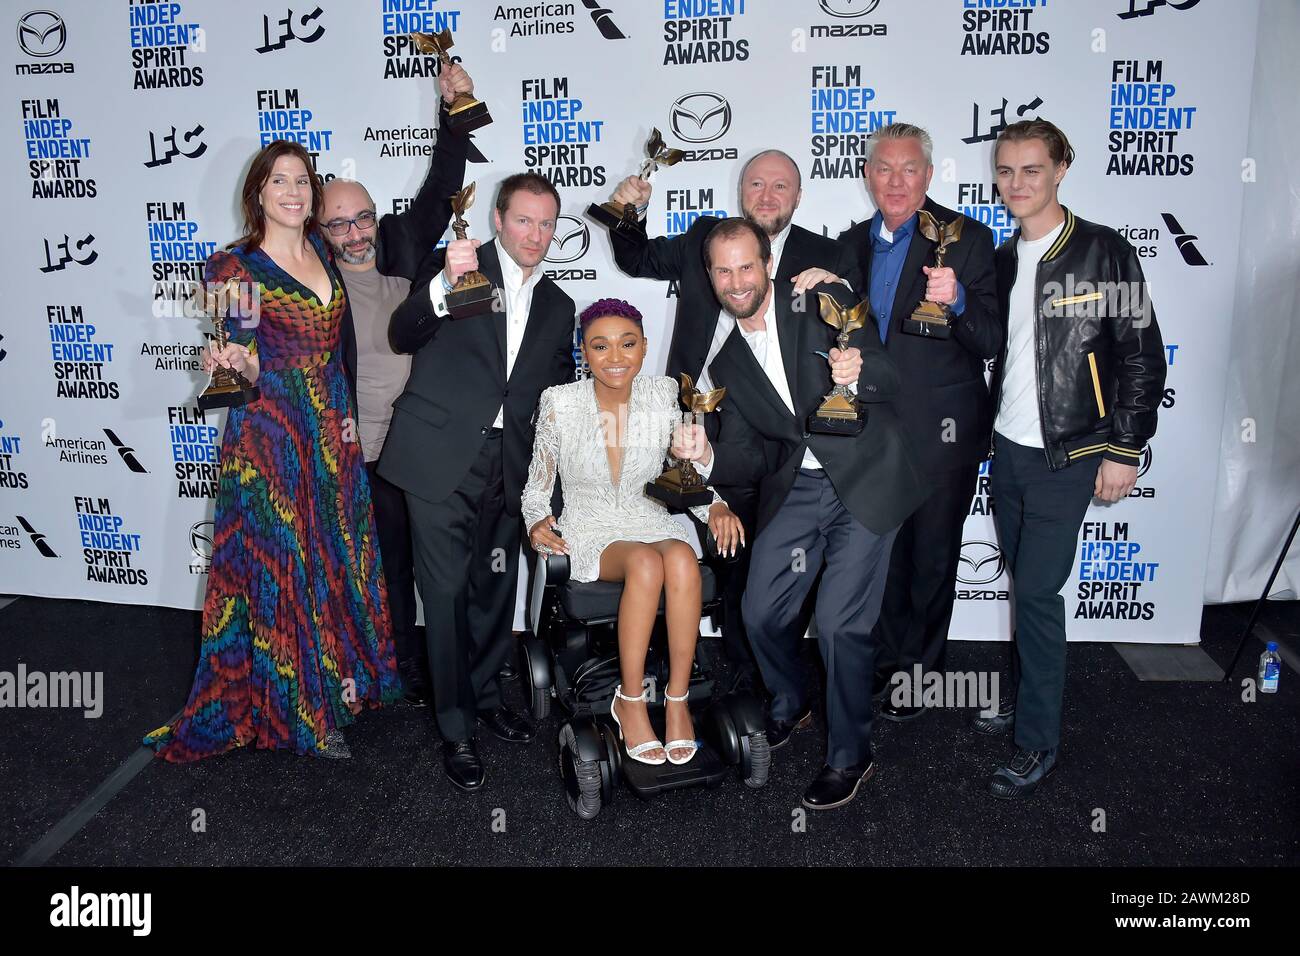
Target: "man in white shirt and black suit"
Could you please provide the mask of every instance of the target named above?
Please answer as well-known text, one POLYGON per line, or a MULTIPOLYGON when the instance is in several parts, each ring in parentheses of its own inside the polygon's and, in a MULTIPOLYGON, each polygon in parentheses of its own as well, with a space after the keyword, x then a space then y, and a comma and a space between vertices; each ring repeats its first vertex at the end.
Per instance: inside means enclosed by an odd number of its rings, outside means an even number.
POLYGON ((503 706, 498 675, 513 646, 511 629, 521 528, 520 501, 533 444, 533 416, 543 389, 573 380, 574 302, 539 269, 553 234, 561 203, 553 184, 536 173, 509 176, 500 186, 494 211, 495 239, 480 246, 478 240, 457 240, 427 258, 412 284, 412 294, 393 314, 389 332, 395 349, 415 353, 406 389, 395 402, 393 419, 379 465, 379 474, 405 491, 413 529, 416 578, 424 608, 436 721, 444 740, 444 764, 452 783, 468 791, 483 786, 484 770, 474 739, 476 722, 504 740, 524 743, 533 739, 532 725, 503 706), (489 314, 449 319, 445 296, 465 272, 480 270, 498 291, 498 303, 489 314))
POLYGON ((891 401, 899 388, 898 372, 882 348, 873 321, 849 335, 849 348, 838 350, 835 331, 821 319, 815 293, 826 292, 846 307, 858 304, 843 283, 824 283, 806 297, 792 298, 789 285, 768 280, 769 248, 766 235, 746 220, 733 219, 716 226, 704 248, 714 289, 737 325, 709 367, 713 382, 729 389, 720 409, 717 442, 704 441, 700 428, 682 432, 673 453, 695 460, 710 482, 759 485, 759 498, 743 612, 763 679, 772 695, 768 740, 776 748, 812 719, 800 654, 802 605, 822 570, 816 602, 818 641, 826 667, 827 756, 825 766, 802 796, 805 807, 827 810, 848 803, 874 771, 870 742, 872 707, 868 690, 873 668, 872 628, 880 608, 892 543, 898 527, 922 500, 918 470, 891 401), (832 382, 855 388, 866 422, 857 436, 811 433, 806 420, 818 409, 832 382), (765 445, 778 448, 776 456, 764 452, 765 445))

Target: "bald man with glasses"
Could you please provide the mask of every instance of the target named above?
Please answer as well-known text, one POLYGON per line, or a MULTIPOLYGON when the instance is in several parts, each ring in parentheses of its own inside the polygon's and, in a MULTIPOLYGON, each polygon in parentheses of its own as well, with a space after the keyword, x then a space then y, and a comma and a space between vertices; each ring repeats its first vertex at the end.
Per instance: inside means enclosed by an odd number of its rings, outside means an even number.
POLYGON ((322 231, 334 252, 351 306, 343 321, 342 336, 345 366, 355 395, 358 415, 357 438, 362 444, 371 489, 399 667, 410 703, 425 704, 428 694, 427 655, 417 633, 411 534, 403 492, 377 474, 376 467, 392 417, 392 402, 402 392, 410 372, 411 356, 394 352, 388 340, 389 316, 407 297, 419 264, 445 231, 451 216, 449 197, 462 187, 469 137, 452 133, 444 109, 458 93, 473 93, 473 81, 462 67, 454 63, 438 76, 443 108, 430 170, 407 210, 378 217, 372 197, 360 182, 336 178, 325 185, 322 231))

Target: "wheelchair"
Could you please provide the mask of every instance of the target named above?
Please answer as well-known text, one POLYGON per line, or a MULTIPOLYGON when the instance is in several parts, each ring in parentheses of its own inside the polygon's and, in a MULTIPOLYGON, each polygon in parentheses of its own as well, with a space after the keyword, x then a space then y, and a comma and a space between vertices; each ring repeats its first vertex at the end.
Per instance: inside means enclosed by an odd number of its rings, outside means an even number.
MULTIPOLYGON (((521 674, 531 716, 540 723, 558 707, 563 719, 558 733, 559 765, 567 804, 581 819, 590 820, 612 801, 620 782, 645 801, 669 790, 695 786, 718 787, 732 771, 737 773, 747 787, 758 789, 767 783, 771 759, 762 704, 752 693, 720 694, 711 667, 702 663, 698 648, 690 679, 688 699, 701 748, 687 765, 645 765, 627 757, 608 709, 620 679, 616 626, 623 584, 598 581, 583 583, 569 581, 569 557, 532 553, 528 622, 531 629, 520 639, 521 674)), ((645 668, 651 718, 661 717, 668 674, 667 636, 662 594, 645 668)), ((721 591, 715 569, 723 565, 707 527, 697 524, 706 557, 701 561, 702 613, 718 623, 722 615, 721 591)))

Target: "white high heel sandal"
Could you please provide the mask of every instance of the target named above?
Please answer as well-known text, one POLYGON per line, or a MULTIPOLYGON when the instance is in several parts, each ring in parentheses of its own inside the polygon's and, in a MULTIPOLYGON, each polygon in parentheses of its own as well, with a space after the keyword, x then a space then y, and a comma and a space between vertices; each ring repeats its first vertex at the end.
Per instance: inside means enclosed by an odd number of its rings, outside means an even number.
MULTIPOLYGON (((668 761, 675 765, 682 765, 691 761, 699 750, 699 740, 692 740, 681 739, 669 741, 664 745, 665 753, 668 761), (682 759, 673 759, 672 750, 682 750, 690 748, 690 754, 682 759)), ((686 694, 679 697, 669 694, 665 687, 664 696, 666 701, 677 702, 687 702, 689 697, 689 687, 686 694)))
MULTIPOLYGON (((623 729, 613 701, 611 701, 610 714, 617 726, 619 739, 624 742, 625 751, 630 758, 638 762, 649 765, 661 765, 665 763, 666 757, 662 756, 656 759, 644 758, 643 754, 658 749, 664 749, 664 745, 657 738, 629 748, 624 738, 623 729)), ((648 691, 643 689, 642 694, 634 697, 621 694, 621 683, 615 687, 614 694, 616 698, 631 702, 646 701, 648 691)))

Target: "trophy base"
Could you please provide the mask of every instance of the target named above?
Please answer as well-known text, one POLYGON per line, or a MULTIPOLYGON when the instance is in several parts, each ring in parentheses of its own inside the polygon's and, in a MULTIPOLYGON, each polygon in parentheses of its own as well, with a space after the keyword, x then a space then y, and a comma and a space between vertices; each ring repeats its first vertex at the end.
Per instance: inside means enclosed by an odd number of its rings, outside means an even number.
POLYGON ((926 303, 901 323, 900 330, 907 334, 923 337, 941 339, 949 339, 953 333, 948 312, 936 306, 933 310, 924 308, 930 303, 926 303))
POLYGON ((260 396, 260 388, 254 384, 244 385, 233 384, 211 386, 198 396, 197 404, 200 409, 205 411, 225 407, 237 407, 256 401, 260 396))
POLYGON ((846 415, 826 414, 820 410, 806 418, 806 430, 816 434, 856 436, 863 430, 866 424, 866 410, 859 407, 852 414, 846 415))
POLYGON ((448 113, 448 121, 452 131, 458 135, 463 135, 493 123, 486 103, 478 100, 470 100, 464 104, 454 103, 452 109, 448 113))
POLYGON ((669 485, 661 484, 656 481, 645 484, 645 494, 665 504, 669 509, 684 511, 694 507, 710 505, 714 500, 712 491, 707 488, 700 488, 685 490, 669 485))
POLYGON ((590 204, 586 211, 589 217, 612 231, 634 238, 646 236, 644 224, 636 217, 634 212, 629 216, 616 208, 613 203, 590 204))
POLYGON ((464 275, 451 292, 444 295, 449 314, 454 319, 461 319, 486 314, 492 311, 496 297, 492 283, 479 273, 476 278, 468 281, 464 275))

